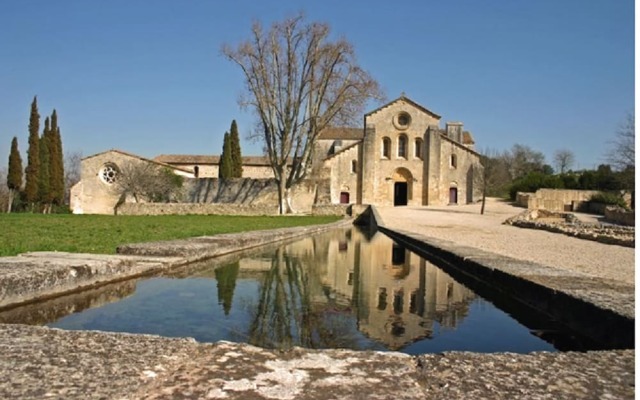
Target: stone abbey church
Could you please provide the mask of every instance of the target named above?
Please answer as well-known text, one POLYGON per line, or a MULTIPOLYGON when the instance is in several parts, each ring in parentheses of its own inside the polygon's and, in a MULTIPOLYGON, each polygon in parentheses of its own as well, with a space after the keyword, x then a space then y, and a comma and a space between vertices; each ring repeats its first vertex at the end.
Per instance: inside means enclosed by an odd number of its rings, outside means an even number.
MULTIPOLYGON (((396 99, 366 114, 363 128, 330 128, 321 132, 315 148, 313 185, 307 184, 305 189, 294 190, 294 209, 308 212, 313 204, 370 204, 382 206, 467 204, 478 200, 481 194, 479 179, 482 169, 472 136, 460 122, 447 122, 443 130, 440 125, 440 116, 404 96, 396 99)), ((253 195, 239 194, 222 198, 201 194, 206 186, 207 193, 221 189, 222 185, 217 183, 219 156, 197 155, 160 155, 151 160, 118 150, 110 150, 82 159, 81 181, 71 189, 71 208, 76 213, 112 213, 121 199, 112 187, 120 172, 119 165, 129 162, 141 162, 152 163, 169 168, 175 173, 186 177, 184 203, 235 202, 246 205, 259 204, 261 195, 268 192, 266 183, 273 175, 267 159, 263 157, 243 157, 243 183, 232 190, 252 190, 253 195)), ((269 201, 274 202, 275 184, 272 189, 269 201)))

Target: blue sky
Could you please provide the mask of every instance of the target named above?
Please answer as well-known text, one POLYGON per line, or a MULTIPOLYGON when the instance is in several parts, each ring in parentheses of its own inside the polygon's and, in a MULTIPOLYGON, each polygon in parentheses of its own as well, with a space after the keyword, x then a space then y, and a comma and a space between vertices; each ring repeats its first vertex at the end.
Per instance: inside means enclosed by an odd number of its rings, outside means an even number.
POLYGON ((403 93, 443 117, 442 121, 462 121, 473 134, 480 149, 504 150, 519 142, 543 152, 551 165, 554 151, 566 147, 576 154, 577 168, 592 168, 604 161, 605 150, 617 127, 634 108, 634 1, 626 0, 382 1, 325 0, 321 1, 169 1, 165 0, 57 1, 0 1, 0 160, 6 167, 11 138, 17 135, 22 156, 26 158, 29 112, 33 95, 37 95, 42 120, 56 107, 65 151, 81 151, 85 157, 114 147, 150 158, 161 153, 220 154, 222 138, 234 118, 238 121, 244 155, 261 155, 261 145, 244 139, 254 125, 254 115, 238 106, 237 97, 244 89, 242 72, 219 53, 223 43, 236 44, 248 37, 252 21, 259 20, 265 25, 303 11, 309 20, 328 22, 335 36, 343 36, 353 43, 359 63, 379 81, 390 101, 403 93))

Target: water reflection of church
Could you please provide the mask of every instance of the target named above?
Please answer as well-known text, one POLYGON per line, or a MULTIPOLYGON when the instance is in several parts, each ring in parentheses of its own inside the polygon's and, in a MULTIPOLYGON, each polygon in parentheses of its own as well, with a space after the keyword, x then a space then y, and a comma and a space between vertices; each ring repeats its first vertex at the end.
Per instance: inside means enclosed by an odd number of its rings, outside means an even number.
POLYGON ((389 349, 398 350, 415 341, 432 336, 436 323, 445 328, 453 328, 467 315, 469 303, 475 298, 475 294, 429 262, 395 244, 387 237, 380 233, 368 236, 354 228, 338 232, 332 237, 325 235, 310 238, 287 246, 288 251, 314 259, 311 275, 322 284, 309 286, 323 289, 311 293, 311 302, 320 308, 327 303, 327 290, 335 303, 341 304, 342 308, 353 308, 357 310, 358 329, 369 338, 384 344, 389 349))

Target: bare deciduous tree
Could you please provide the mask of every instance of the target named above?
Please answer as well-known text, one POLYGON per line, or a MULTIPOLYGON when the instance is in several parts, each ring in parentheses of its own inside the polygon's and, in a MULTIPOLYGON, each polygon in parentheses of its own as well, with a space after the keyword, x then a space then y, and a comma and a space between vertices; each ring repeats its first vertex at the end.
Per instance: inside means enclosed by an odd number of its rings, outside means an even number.
POLYGON ((629 190, 634 190, 635 184, 635 115, 631 112, 627 114, 626 119, 620 126, 616 132, 614 138, 610 143, 611 146, 606 155, 607 160, 613 168, 621 172, 622 181, 625 187, 629 190))
POLYGON ((553 158, 554 156, 554 162, 559 173, 563 174, 571 168, 575 161, 575 157, 572 151, 565 149, 560 149, 555 152, 553 158))
POLYGON ((354 125, 361 116, 368 99, 382 99, 382 92, 377 82, 365 71, 358 66, 352 45, 343 38, 332 42, 329 37, 330 29, 326 23, 305 23, 304 16, 300 15, 275 24, 266 32, 258 22, 253 24, 251 38, 235 47, 224 45, 221 52, 243 70, 248 95, 240 100, 240 104, 255 111, 260 122, 260 130, 275 178, 278 183, 280 213, 291 212, 290 192, 293 185, 304 179, 311 167, 313 149, 320 130, 332 125, 354 125))
POLYGON ((507 187, 511 181, 509 173, 509 167, 506 161, 506 153, 500 154, 497 150, 487 149, 480 153, 480 161, 483 167, 480 174, 477 175, 477 182, 474 183, 482 188, 482 197, 481 214, 484 214, 486 201, 486 196, 499 196, 504 197, 506 193, 507 187))
MULTIPOLYGON (((4 184, 0 184, 0 210, 7 210, 7 212, 10 212, 11 204, 11 199, 14 195, 8 187, 4 184)), ((8 174, 7 168, 3 167, 0 170, 0 182, 6 182, 6 178, 8 174)))
POLYGON ((519 144, 515 144, 510 151, 505 153, 503 156, 505 161, 509 167, 509 172, 512 180, 514 180, 524 176, 533 171, 542 171, 544 167, 545 158, 543 153, 532 149, 528 146, 519 144))
POLYGON ((155 202, 168 202, 174 200, 178 194, 183 182, 183 178, 175 174, 167 168, 148 162, 129 162, 119 166, 119 172, 115 180, 115 188, 123 197, 132 196, 136 202, 144 201, 155 202))
POLYGON ((610 143, 611 147, 607 154, 607 161, 616 169, 621 171, 631 167, 635 167, 635 117, 633 113, 627 114, 625 122, 621 124, 618 130, 616 131, 614 139, 610 143))
POLYGON ((82 152, 66 152, 64 159, 64 189, 65 193, 64 200, 65 204, 69 204, 70 196, 70 191, 73 186, 80 181, 81 177, 81 168, 82 152))

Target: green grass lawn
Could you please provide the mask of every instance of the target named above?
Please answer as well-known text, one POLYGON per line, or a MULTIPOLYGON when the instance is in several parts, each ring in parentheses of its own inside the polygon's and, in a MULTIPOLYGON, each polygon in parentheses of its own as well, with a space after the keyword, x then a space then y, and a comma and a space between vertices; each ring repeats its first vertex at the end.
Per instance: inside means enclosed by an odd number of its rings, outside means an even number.
POLYGON ((182 238, 276 228, 322 224, 337 221, 340 217, 326 216, 263 216, 259 217, 198 215, 137 216, 89 215, 65 215, 17 214, 0 214, 0 256, 9 256, 31 251, 57 251, 114 254, 117 246, 123 244, 182 238))

